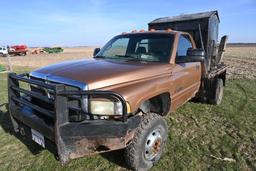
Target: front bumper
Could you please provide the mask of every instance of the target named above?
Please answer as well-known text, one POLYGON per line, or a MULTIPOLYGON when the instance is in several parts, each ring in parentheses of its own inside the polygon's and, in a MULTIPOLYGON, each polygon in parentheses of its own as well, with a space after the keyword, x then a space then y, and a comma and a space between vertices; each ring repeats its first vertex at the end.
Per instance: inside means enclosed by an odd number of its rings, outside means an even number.
MULTIPOLYGON (((81 95, 81 96, 94 94, 107 96, 110 95, 115 97, 122 102, 123 106, 127 104, 120 95, 109 92, 69 91, 65 91, 65 85, 60 84, 58 85, 53 85, 44 83, 27 78, 23 75, 18 77, 16 74, 10 74, 8 78, 9 109, 10 115, 15 132, 21 132, 26 126, 26 130, 34 129, 43 135, 47 141, 51 142, 56 147, 59 158, 62 163, 66 163, 71 159, 81 157, 85 155, 102 152, 125 148, 129 142, 133 137, 134 131, 138 126, 141 120, 141 116, 137 115, 128 118, 126 113, 123 114, 123 119, 119 121, 113 120, 84 120, 77 122, 71 122, 69 116, 69 107, 72 107, 70 101, 69 96, 74 95, 81 95), (52 101, 41 96, 40 97, 35 93, 21 88, 19 84, 22 81, 30 84, 42 86, 54 90, 54 100, 52 101), (54 110, 50 111, 34 104, 22 97, 23 93, 34 98, 38 97, 41 100, 52 102, 54 106, 54 110)), ((26 134, 32 134, 28 130, 26 134)), ((126 111, 126 107, 124 107, 123 111, 126 111)))

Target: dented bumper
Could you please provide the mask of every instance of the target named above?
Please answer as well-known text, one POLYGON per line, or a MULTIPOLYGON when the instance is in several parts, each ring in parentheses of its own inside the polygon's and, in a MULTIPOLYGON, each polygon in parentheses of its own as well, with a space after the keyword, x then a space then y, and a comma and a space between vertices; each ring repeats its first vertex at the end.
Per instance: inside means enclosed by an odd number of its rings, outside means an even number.
MULTIPOLYGON (((31 138, 31 134, 34 130, 44 137, 46 141, 51 143, 55 146, 60 159, 63 164, 70 160, 90 154, 103 152, 125 148, 129 142, 133 137, 134 131, 138 126, 141 120, 141 116, 137 115, 128 118, 126 113, 124 112, 122 120, 104 120, 100 119, 96 120, 92 119, 86 119, 76 122, 70 121, 70 113, 69 107, 72 107, 73 101, 71 104, 70 97, 72 95, 77 95, 83 97, 84 95, 88 96, 94 94, 106 96, 111 96, 121 101, 123 105, 127 104, 120 95, 110 92, 105 92, 65 91, 65 85, 55 85, 43 83, 39 81, 32 80, 23 75, 18 77, 16 74, 10 74, 8 79, 9 111, 13 126, 15 131, 24 134, 28 134, 27 137, 31 138), (34 92, 22 89, 20 85, 21 81, 31 84, 41 86, 45 88, 54 90, 54 100, 47 99, 34 92), (53 108, 45 109, 32 103, 28 98, 23 98, 23 94, 32 98, 38 97, 48 103, 52 103, 53 108)), ((124 111, 126 111, 126 107, 124 105, 124 111)))
POLYGON ((125 122, 107 121, 108 120, 98 121, 87 121, 80 123, 67 124, 60 127, 60 135, 58 138, 60 143, 61 149, 59 149, 60 153, 59 154, 62 158, 63 161, 76 158, 81 157, 88 154, 103 152, 125 148, 126 146, 133 137, 134 131, 137 127, 140 122, 140 116, 134 116, 125 122))

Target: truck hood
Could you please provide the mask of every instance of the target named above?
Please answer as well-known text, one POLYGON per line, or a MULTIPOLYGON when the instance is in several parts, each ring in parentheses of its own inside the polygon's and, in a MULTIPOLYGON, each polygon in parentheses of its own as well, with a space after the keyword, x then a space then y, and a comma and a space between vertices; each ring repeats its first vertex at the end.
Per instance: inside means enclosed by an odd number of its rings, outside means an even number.
POLYGON ((171 72, 172 64, 151 63, 147 63, 118 61, 97 59, 90 59, 88 60, 82 60, 68 61, 60 63, 47 66, 36 70, 30 73, 30 76, 44 79, 56 82, 60 82, 66 84, 77 85, 81 88, 86 85, 86 89, 98 89, 115 85, 133 81, 144 79, 157 76, 166 73, 166 74, 171 72))

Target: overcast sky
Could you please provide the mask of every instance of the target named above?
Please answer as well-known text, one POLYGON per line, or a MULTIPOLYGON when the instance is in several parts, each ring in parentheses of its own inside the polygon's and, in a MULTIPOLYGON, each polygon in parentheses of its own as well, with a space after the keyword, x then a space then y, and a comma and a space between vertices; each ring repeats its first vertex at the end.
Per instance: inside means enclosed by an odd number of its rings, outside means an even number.
POLYGON ((116 1, 112 0, 63 0, 59 1, 49 0, 14 0, 10 1, 1 1, 1 7, 0 14, 1 18, 0 25, 0 45, 25 44, 32 46, 46 46, 59 45, 66 46, 89 45, 102 45, 112 37, 117 34, 124 32, 129 32, 134 29, 147 29, 147 23, 156 18, 177 15, 187 13, 191 13, 215 10, 219 11, 221 23, 219 36, 226 34, 230 35, 229 42, 256 42, 256 0, 173 0, 120 0, 116 1))

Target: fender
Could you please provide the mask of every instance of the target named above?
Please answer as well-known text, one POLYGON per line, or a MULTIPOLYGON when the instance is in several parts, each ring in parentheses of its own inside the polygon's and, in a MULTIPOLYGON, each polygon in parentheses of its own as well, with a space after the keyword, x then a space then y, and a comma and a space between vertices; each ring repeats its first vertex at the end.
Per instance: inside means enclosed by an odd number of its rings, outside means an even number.
POLYGON ((122 95, 130 105, 132 113, 135 113, 142 104, 143 102, 156 96, 161 94, 168 93, 169 95, 172 94, 170 88, 173 84, 171 80, 171 74, 167 73, 169 74, 163 74, 152 78, 148 78, 141 80, 127 83, 116 86, 105 88, 104 89, 104 90, 108 90, 116 92, 122 95))

